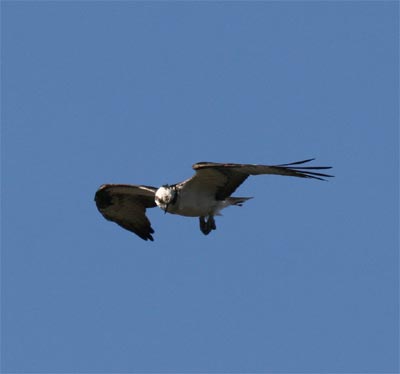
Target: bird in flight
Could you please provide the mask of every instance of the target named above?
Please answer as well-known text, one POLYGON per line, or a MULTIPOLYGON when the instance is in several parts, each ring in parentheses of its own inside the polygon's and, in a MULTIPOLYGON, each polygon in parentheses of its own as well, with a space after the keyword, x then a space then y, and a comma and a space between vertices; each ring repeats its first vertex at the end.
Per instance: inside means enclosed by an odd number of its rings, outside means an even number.
POLYGON ((206 235, 216 229, 215 216, 220 215, 221 210, 230 206, 240 206, 252 197, 231 197, 235 190, 251 175, 271 174, 323 180, 333 175, 321 173, 320 170, 330 169, 332 167, 320 166, 303 166, 314 159, 300 161, 286 164, 274 165, 240 164, 230 163, 200 162, 193 165, 195 173, 192 177, 180 183, 169 185, 164 185, 158 188, 144 185, 114 184, 103 184, 97 191, 95 195, 96 206, 102 215, 107 219, 134 233, 144 240, 154 240, 152 235, 154 231, 149 220, 146 215, 146 209, 158 206, 167 213, 190 217, 199 217, 200 231, 206 235))

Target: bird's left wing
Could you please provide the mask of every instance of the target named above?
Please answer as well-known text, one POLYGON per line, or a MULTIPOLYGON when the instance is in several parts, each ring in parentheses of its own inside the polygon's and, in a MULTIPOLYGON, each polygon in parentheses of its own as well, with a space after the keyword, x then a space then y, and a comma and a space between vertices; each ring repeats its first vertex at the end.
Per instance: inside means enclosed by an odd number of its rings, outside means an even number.
POLYGON ((108 220, 112 221, 124 228, 134 233, 143 239, 153 241, 152 235, 154 231, 146 215, 146 208, 151 208, 156 206, 154 197, 157 188, 149 186, 116 184, 107 184, 101 186, 95 194, 95 199, 96 205, 101 214, 108 220))
POLYGON ((222 200, 228 197, 245 181, 247 177, 251 175, 272 174, 316 179, 321 180, 328 177, 333 176, 318 171, 328 169, 332 167, 320 166, 304 166, 302 165, 314 160, 314 159, 300 161, 286 164, 274 165, 243 164, 227 163, 201 162, 194 164, 193 169, 197 172, 187 183, 192 186, 196 185, 198 186, 202 185, 206 188, 215 190, 217 199, 222 200))

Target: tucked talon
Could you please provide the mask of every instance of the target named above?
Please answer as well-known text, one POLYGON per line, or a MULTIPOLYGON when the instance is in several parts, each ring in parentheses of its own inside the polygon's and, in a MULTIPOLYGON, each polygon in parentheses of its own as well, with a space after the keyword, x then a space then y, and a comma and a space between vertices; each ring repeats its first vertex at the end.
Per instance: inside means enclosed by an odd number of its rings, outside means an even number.
POLYGON ((210 231, 211 230, 208 230, 207 222, 206 222, 204 217, 199 217, 200 228, 201 232, 205 235, 208 235, 210 231))
POLYGON ((209 216, 207 220, 206 221, 205 217, 199 217, 200 228, 201 232, 205 235, 208 235, 212 230, 216 230, 216 226, 215 221, 213 216, 209 216))
POLYGON ((216 230, 216 226, 214 216, 209 216, 207 223, 208 227, 209 225, 210 231, 215 230, 216 230))

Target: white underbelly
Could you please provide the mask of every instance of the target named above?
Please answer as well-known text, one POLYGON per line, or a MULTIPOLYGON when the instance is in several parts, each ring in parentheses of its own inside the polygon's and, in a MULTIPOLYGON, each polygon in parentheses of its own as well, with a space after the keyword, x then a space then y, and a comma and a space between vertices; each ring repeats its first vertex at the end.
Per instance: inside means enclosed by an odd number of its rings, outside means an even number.
POLYGON ((190 195, 187 193, 181 193, 175 205, 168 209, 168 212, 174 214, 191 217, 196 217, 214 215, 218 215, 219 210, 223 208, 222 204, 223 202, 215 200, 212 196, 202 195, 190 195))

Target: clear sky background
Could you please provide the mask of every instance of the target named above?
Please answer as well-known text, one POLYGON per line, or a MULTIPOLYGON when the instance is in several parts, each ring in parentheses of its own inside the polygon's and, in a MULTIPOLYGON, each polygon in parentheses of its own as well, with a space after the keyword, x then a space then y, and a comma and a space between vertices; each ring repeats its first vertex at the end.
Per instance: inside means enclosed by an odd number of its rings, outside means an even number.
POLYGON ((319 372, 398 372, 398 361, 398 231, 399 5, 396 1, 290 2, 111 2, 102 1, 46 2, 2 1, 2 15, 2 287, 1 366, 3 372, 319 372), (206 237, 199 231, 197 219, 166 215, 157 208, 148 212, 155 230, 155 242, 146 242, 102 218, 92 201, 97 188, 105 182, 155 185, 178 182, 192 175, 191 164, 202 161, 280 164, 316 156, 315 164, 334 166, 335 179, 325 182, 277 176, 251 177, 235 194, 256 197, 241 208, 229 207, 217 221, 218 230, 206 237))

